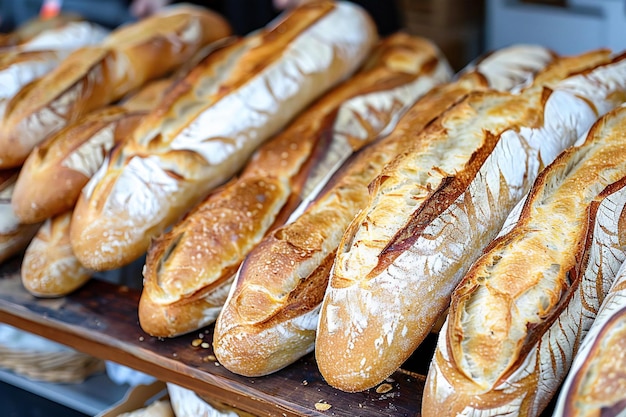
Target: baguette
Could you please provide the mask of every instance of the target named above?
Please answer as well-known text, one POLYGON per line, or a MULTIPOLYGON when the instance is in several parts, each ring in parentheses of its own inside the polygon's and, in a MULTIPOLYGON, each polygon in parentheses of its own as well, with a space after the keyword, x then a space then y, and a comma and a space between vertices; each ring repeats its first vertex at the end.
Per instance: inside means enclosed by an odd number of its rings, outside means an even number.
MULTIPOLYGON (((626 340, 626 263, 622 263, 614 281, 589 331, 582 342, 560 391, 553 415, 557 416, 598 417, 610 414, 616 416, 624 413, 626 409, 626 396, 623 389, 625 378, 623 372, 626 367, 624 352, 624 344, 626 340)), ((623 227, 623 213, 618 220, 620 231, 623 227)), ((620 240, 622 247, 624 242, 620 240)))
POLYGON ((198 203, 213 189, 222 184, 239 171, 258 146, 281 129, 299 112, 325 91, 353 73, 363 61, 376 41, 375 24, 363 9, 348 2, 314 1, 287 12, 280 19, 264 29, 220 48, 210 54, 173 88, 157 108, 146 117, 135 131, 132 139, 119 149, 85 187, 77 203, 71 226, 71 240, 76 255, 83 264, 97 270, 113 269, 128 263, 145 253, 151 241, 198 203))
POLYGON ((595 51, 579 57, 561 58, 537 76, 531 85, 519 94, 493 91, 472 93, 446 111, 423 130, 415 140, 415 144, 392 161, 370 185, 371 194, 367 206, 353 220, 341 240, 321 310, 316 345, 316 357, 320 371, 330 385, 346 391, 361 391, 374 386, 395 371, 423 341, 448 305, 451 292, 484 247, 494 238, 510 211, 529 189, 538 172, 581 135, 603 113, 617 105, 624 90, 626 61, 620 58, 610 65, 596 69, 590 76, 584 75, 556 83, 571 72, 608 61, 607 51, 595 51))
POLYGON ((9 32, 0 35, 0 47, 7 49, 18 46, 25 43, 41 34, 53 29, 61 28, 69 23, 85 21, 82 17, 73 13, 60 13, 52 18, 44 18, 37 16, 23 23, 13 30, 9 32))
POLYGON ((443 326, 427 378, 421 415, 487 415, 493 413, 512 415, 537 416, 543 411, 562 383, 581 342, 587 333, 626 255, 626 232, 623 214, 626 209, 626 160, 623 155, 626 143, 626 107, 622 106, 603 117, 594 125, 583 144, 569 148, 539 175, 525 202, 513 227, 493 241, 471 268, 453 293, 447 323, 443 326))
POLYGON ((23 224, 15 214, 11 205, 11 199, 15 185, 19 172, 16 168, 11 170, 0 170, 0 263, 2 263, 25 249, 36 233, 39 226, 38 224, 23 224))
POLYGON ((51 135, 33 150, 27 158, 21 170, 13 193, 12 202, 14 212, 23 223, 40 223, 47 219, 73 209, 82 189, 102 164, 106 156, 113 147, 129 136, 141 120, 160 98, 169 85, 168 79, 150 83, 135 96, 129 98, 121 105, 109 106, 93 111, 51 135))
POLYGON ((85 21, 71 21, 57 27, 51 27, 38 33, 14 48, 20 51, 58 51, 63 58, 75 50, 87 46, 92 46, 100 44, 110 32, 106 29, 94 23, 85 21))
POLYGON ((0 128, 0 168, 6 168, 20 166, 34 147, 51 134, 89 112, 111 103, 143 85, 150 80, 164 76, 181 66, 201 48, 213 41, 228 35, 231 31, 225 21, 217 15, 205 9, 179 6, 160 13, 138 22, 120 28, 112 32, 98 45, 77 49, 66 58, 54 70, 24 87, 13 98, 7 106, 3 124, 0 128))
POLYGON ((283 131, 260 147, 245 167, 239 178, 211 194, 169 232, 155 239, 149 250, 144 271, 144 286, 139 305, 140 323, 145 332, 155 336, 169 337, 195 330, 213 322, 225 300, 234 273, 245 256, 271 228, 283 223, 298 202, 315 188, 353 152, 371 141, 418 97, 435 85, 449 79, 451 72, 447 62, 429 41, 404 34, 397 34, 381 41, 361 71, 325 95, 304 111, 283 131), (202 247, 205 253, 199 254, 197 247, 202 247))
POLYGON ((93 272, 79 263, 73 254, 69 237, 69 229, 71 218, 71 210, 51 218, 47 219, 38 229, 36 234, 26 249, 22 262, 21 271, 22 282, 27 291, 38 297, 57 297, 67 295, 80 287, 89 280, 93 272))
MULTIPOLYGON (((518 47, 495 54, 481 66, 466 72, 454 82, 435 87, 409 109, 388 136, 380 139, 361 151, 335 175, 325 189, 311 201, 305 200, 284 225, 274 230, 250 252, 236 276, 234 286, 217 321, 214 333, 214 352, 221 364, 233 372, 248 376, 259 376, 277 371, 313 350, 319 309, 327 285, 330 267, 341 236, 354 216, 367 203, 367 185, 393 157, 410 145, 416 133, 440 113, 472 90, 487 89, 489 81, 497 76, 499 86, 505 85, 499 76, 506 72, 514 74, 507 87, 523 81, 516 70, 520 65, 510 61, 510 53, 527 55, 518 47), (501 65, 490 64, 498 61, 501 65)), ((547 50, 529 47, 529 52, 546 52, 536 54, 536 58, 525 61, 523 68, 540 68, 553 57, 547 50)), ((534 69, 525 75, 530 77, 534 69)))
POLYGON ((27 84, 41 77, 56 68, 65 57, 73 50, 89 45, 95 45, 103 39, 107 31, 96 25, 86 22, 72 22, 57 28, 44 31, 31 39, 16 47, 7 48, 0 51, 0 119, 4 117, 5 112, 8 102, 27 84))
POLYGON ((49 50, 41 51, 29 51, 9 50, 0 52, 0 117, 3 117, 8 103, 19 91, 23 87, 35 79, 39 78, 53 69, 60 63, 63 58, 61 52, 49 50))

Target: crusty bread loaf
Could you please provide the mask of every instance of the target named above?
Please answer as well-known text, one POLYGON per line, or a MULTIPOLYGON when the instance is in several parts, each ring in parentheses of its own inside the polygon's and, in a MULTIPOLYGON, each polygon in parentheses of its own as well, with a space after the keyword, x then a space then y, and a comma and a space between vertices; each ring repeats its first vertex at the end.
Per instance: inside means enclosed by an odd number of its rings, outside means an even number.
MULTIPOLYGON (((486 66, 484 73, 477 70, 466 73, 456 81, 436 87, 415 103, 400 120, 390 135, 379 140, 363 150, 335 175, 323 191, 310 202, 305 200, 284 226, 277 228, 261 241, 248 255, 236 277, 233 289, 216 324, 214 335, 214 351, 220 363, 231 371, 248 376, 264 375, 283 368, 313 350, 320 303, 324 295, 333 258, 341 237, 350 221, 367 202, 367 186, 389 161, 413 142, 417 133, 429 122, 459 99, 473 90, 486 89, 493 74, 486 66)), ((496 73, 501 74, 507 67, 511 73, 516 65, 507 59, 507 50, 488 59, 502 64, 496 73)), ((542 67, 551 56, 548 52, 536 60, 527 60, 523 68, 542 67)), ((511 85, 523 80, 513 77, 511 85)))
POLYGON ((313 1, 288 12, 265 29, 218 49, 208 56, 174 87, 157 108, 144 119, 133 136, 88 183, 77 203, 71 228, 72 244, 78 258, 86 265, 99 270, 116 268, 128 263, 145 253, 151 240, 180 218, 217 186, 223 183, 239 170, 259 145, 282 128, 298 113, 329 88, 353 73, 368 54, 376 40, 375 24, 362 8, 347 2, 313 1))
MULTIPOLYGON (((553 415, 572 417, 597 417, 623 414, 626 409, 626 394, 623 389, 625 378, 623 371, 626 367, 624 348, 626 341, 626 263, 622 263, 613 283, 599 310, 589 331, 582 342, 560 391, 553 415)), ((624 217, 622 213, 617 220, 619 230, 623 231, 624 217)), ((618 236, 619 244, 624 247, 623 236, 618 236)))
POLYGON ((19 253, 25 249, 39 228, 39 224, 23 224, 16 216, 11 205, 11 199, 15 185, 19 172, 16 168, 11 170, 0 170, 0 263, 19 253))
POLYGON ((97 45, 103 41, 110 31, 94 23, 85 21, 70 21, 58 26, 45 29, 13 48, 22 51, 40 51, 51 50, 58 51, 64 57, 73 51, 81 47, 97 45))
POLYGON ((169 232, 155 239, 148 253, 144 275, 144 287, 139 306, 140 324, 147 333, 157 336, 172 336, 198 329, 214 321, 227 295, 234 273, 245 256, 272 227, 282 224, 301 199, 321 184, 353 152, 373 140, 420 96, 437 84, 448 80, 451 74, 448 64, 433 44, 423 39, 400 33, 383 40, 375 49, 361 71, 326 94, 298 116, 287 128, 259 148, 245 167, 239 178, 211 194, 169 232))
POLYGON ((399 367, 423 340, 448 306, 450 294, 471 263, 498 232, 508 213, 529 189, 538 172, 589 127, 599 115, 615 105, 625 85, 626 75, 621 69, 626 61, 615 62, 611 67, 596 70, 593 77, 582 76, 566 81, 567 85, 554 92, 544 86, 557 86, 556 81, 571 71, 606 61, 609 55, 603 50, 578 57, 559 59, 536 77, 532 85, 519 94, 492 92, 472 93, 445 112, 420 133, 413 146, 394 159, 370 185, 371 196, 365 209, 356 216, 345 233, 339 246, 328 288, 322 305, 316 344, 316 357, 320 371, 329 384, 346 391, 364 390, 382 381, 399 367))
POLYGON ((0 50, 0 119, 4 117, 6 107, 9 101, 26 85, 53 70, 69 53, 78 48, 99 43, 108 31, 88 22, 71 22, 60 27, 44 31, 28 41, 16 46, 0 50))
POLYGON ((153 79, 166 75, 184 63, 200 49, 210 42, 229 34, 229 27, 221 17, 205 9, 179 6, 160 13, 141 21, 119 28, 106 37, 99 45, 80 48, 63 60, 59 66, 49 73, 21 89, 8 104, 3 123, 0 127, 0 168, 16 167, 22 164, 32 149, 49 135, 89 112, 115 101, 153 79))
POLYGON ((17 181, 12 200, 14 212, 23 223, 39 223, 55 215, 63 213, 73 208, 82 188, 102 164, 106 155, 116 143, 120 143, 132 130, 146 112, 129 112, 118 106, 111 106, 94 111, 61 129, 35 148, 24 163, 17 181))
POLYGON ((129 136, 140 121, 159 100, 171 82, 168 78, 150 83, 136 94, 117 106, 107 106, 89 113, 51 135, 30 153, 21 170, 13 194, 12 203, 15 214, 25 223, 37 223, 73 209, 81 190, 95 172, 99 169, 110 150, 129 136))
POLYGON ((80 287, 89 280, 93 272, 80 264, 73 254, 70 242, 69 235, 71 216, 71 211, 67 211, 57 216, 48 219, 43 223, 26 249, 21 266, 21 276, 24 287, 32 294, 39 297, 57 297, 66 295, 80 287))
POLYGON ((423 416, 456 415, 478 416, 493 413, 526 416, 539 416, 560 386, 583 339, 626 256, 626 160, 623 156, 626 143, 626 107, 620 107, 599 120, 593 127, 583 144, 568 149, 539 175, 525 202, 513 227, 493 241, 474 264, 453 293, 447 322, 443 327, 427 379, 422 408, 423 416))
POLYGON ((4 116, 6 107, 11 98, 23 87, 30 82, 42 76, 57 66, 62 61, 62 55, 57 51, 45 50, 47 51, 31 51, 8 50, 4 51, 0 51, 0 117, 4 116))
POLYGON ((72 22, 83 22, 84 18, 77 14, 73 13, 62 12, 55 16, 48 18, 44 18, 41 16, 36 16, 20 24, 18 27, 11 31, 0 35, 0 46, 4 48, 9 48, 18 46, 23 44, 43 33, 63 27, 72 22))

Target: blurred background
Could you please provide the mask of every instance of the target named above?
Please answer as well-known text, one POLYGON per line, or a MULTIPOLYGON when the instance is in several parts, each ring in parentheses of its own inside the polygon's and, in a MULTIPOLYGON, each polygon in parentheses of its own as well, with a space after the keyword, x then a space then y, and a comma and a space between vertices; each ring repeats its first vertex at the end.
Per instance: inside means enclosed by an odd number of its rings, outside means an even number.
MULTIPOLYGON (((354 2, 360 4, 375 18, 382 36, 401 29, 413 34, 427 37, 437 43, 447 56, 453 66, 458 69, 482 53, 514 43, 537 43, 549 47, 562 54, 573 54, 600 47, 607 47, 617 50, 626 49, 626 0, 359 0, 354 2)), ((75 13, 109 28, 138 19, 172 2, 171 0, 53 0, 47 2, 67 13, 75 13)), ((298 0, 208 0, 190 2, 208 7, 221 13, 229 19, 236 33, 245 34, 264 25, 298 0)), ((44 0, 0 0, 0 30, 5 32, 38 15, 44 7, 44 0)))

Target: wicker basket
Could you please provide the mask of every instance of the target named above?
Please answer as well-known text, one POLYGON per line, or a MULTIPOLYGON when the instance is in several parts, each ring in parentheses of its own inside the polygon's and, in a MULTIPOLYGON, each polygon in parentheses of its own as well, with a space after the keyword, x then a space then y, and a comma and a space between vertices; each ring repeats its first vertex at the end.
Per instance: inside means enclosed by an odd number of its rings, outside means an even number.
POLYGON ((104 361, 82 353, 70 350, 57 352, 41 352, 10 349, 0 345, 0 368, 8 369, 20 375, 34 380, 61 383, 81 383, 88 377, 98 372, 103 372, 105 368, 104 361))

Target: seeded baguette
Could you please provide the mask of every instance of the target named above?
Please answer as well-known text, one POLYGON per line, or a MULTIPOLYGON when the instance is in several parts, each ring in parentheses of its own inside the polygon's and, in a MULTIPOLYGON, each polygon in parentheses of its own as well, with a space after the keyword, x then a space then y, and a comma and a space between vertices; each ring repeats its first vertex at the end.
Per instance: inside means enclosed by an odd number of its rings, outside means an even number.
POLYGON ((435 87, 410 107, 389 135, 379 139, 357 154, 341 168, 319 194, 303 202, 284 225, 271 232, 250 252, 236 276, 234 286, 217 321, 214 333, 214 351, 221 364, 231 371, 248 376, 259 376, 277 371, 313 350, 319 307, 327 285, 330 267, 341 236, 354 216, 367 203, 367 185, 393 157, 411 145, 416 135, 425 125, 469 92, 488 88, 495 75, 498 86, 509 87, 521 82, 553 59, 548 50, 532 46, 521 48, 517 46, 496 53, 459 77, 456 81, 435 87), (526 56, 523 66, 516 63, 514 57, 526 56), (504 83, 504 74, 509 74, 508 83, 504 83))
POLYGON ((421 415, 483 415, 496 412, 508 415, 536 416, 541 414, 562 383, 576 353, 587 333, 626 256, 626 222, 624 218, 626 207, 626 163, 624 148, 626 144, 626 107, 620 107, 600 119, 593 127, 583 143, 565 151, 539 175, 513 225, 489 245, 482 256, 476 261, 453 293, 447 323, 443 326, 427 378, 421 415))
POLYGON ((129 142, 119 149, 87 185, 79 198, 72 221, 71 238, 76 255, 85 265, 97 270, 117 268, 130 262, 145 253, 153 239, 174 223, 218 186, 224 183, 240 170, 258 146, 287 125, 297 114, 323 93, 353 73, 361 64, 376 41, 375 24, 363 9, 348 2, 315 1, 286 12, 266 28, 218 49, 208 56, 174 87, 157 108, 144 119, 129 142))
POLYGON ((176 6, 137 22, 122 27, 112 32, 97 45, 80 48, 69 55, 54 70, 24 87, 14 96, 7 106, 4 121, 0 129, 0 168, 20 167, 34 147, 51 134, 89 112, 114 102, 153 79, 165 76, 182 65, 198 51, 209 43, 230 34, 230 29, 225 20, 216 14, 205 9, 189 6, 176 6))
POLYGON ((370 185, 371 196, 366 208, 357 215, 342 238, 322 306, 316 343, 316 357, 320 371, 329 384, 345 391, 361 391, 376 385, 397 369, 423 341, 448 306, 451 292, 484 247, 494 238, 510 211, 529 189, 538 172, 593 124, 600 112, 605 112, 616 105, 623 87, 619 68, 609 73, 606 79, 583 76, 556 84, 570 73, 607 62, 611 55, 606 51, 595 51, 583 56, 559 59, 536 77, 531 85, 519 94, 492 91, 472 93, 445 112, 422 131, 416 141, 419 146, 408 149, 391 162, 370 185))

